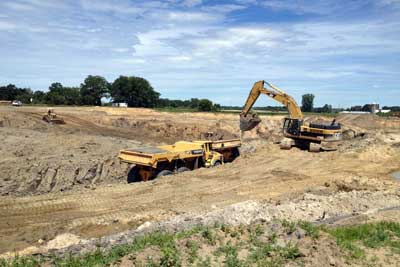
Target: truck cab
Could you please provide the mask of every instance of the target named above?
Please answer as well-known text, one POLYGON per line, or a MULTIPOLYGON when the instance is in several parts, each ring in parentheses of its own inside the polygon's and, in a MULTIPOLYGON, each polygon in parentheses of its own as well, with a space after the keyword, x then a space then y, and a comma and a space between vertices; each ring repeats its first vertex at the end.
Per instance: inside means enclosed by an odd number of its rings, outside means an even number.
POLYGON ((203 151, 203 158, 205 167, 211 167, 220 165, 224 163, 224 158, 223 154, 213 150, 213 142, 211 141, 204 141, 202 145, 203 151))

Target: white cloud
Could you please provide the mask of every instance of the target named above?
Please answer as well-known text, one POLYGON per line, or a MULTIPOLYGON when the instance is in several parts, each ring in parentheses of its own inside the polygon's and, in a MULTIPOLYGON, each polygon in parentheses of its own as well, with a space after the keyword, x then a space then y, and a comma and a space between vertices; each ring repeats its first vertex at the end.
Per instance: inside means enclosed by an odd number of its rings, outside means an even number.
POLYGON ((144 12, 144 9, 140 7, 131 5, 129 2, 121 0, 122 1, 114 1, 116 0, 111 1, 91 0, 80 0, 81 4, 84 9, 88 11, 89 11, 112 12, 126 14, 139 14, 144 12))
POLYGON ((124 53, 129 51, 131 49, 125 48, 112 48, 112 51, 119 53, 124 53))
POLYGON ((248 6, 243 5, 231 4, 220 4, 218 5, 206 6, 202 7, 202 10, 209 12, 214 12, 227 13, 244 9, 248 6))
POLYGON ((333 12, 339 6, 335 4, 335 1, 315 1, 299 0, 301 1, 293 0, 267 0, 259 2, 261 6, 270 8, 278 10, 287 10, 299 14, 309 13, 326 14, 333 12))
POLYGON ((170 12, 165 15, 168 17, 166 17, 168 21, 175 22, 184 22, 195 23, 202 22, 209 23, 214 21, 221 17, 219 16, 214 14, 210 14, 203 12, 185 12, 173 11, 175 12, 170 12))
POLYGON ((378 4, 385 6, 398 6, 396 7, 400 6, 400 0, 378 0, 378 4))
MULTIPOLYGON (((90 28, 92 29, 87 29, 87 32, 92 33, 102 32, 101 31, 103 30, 100 28, 90 28)), ((81 28, 83 29, 86 27, 81 28)))
POLYGON ((4 5, 9 8, 19 11, 31 11, 35 9, 35 7, 29 4, 14 2, 6 2, 4 5))
POLYGON ((46 8, 63 8, 67 6, 66 2, 61 1, 41 0, 17 0, 11 1, 7 0, 3 2, 4 6, 5 6, 12 9, 20 11, 29 11, 38 10, 46 8))
POLYGON ((183 55, 181 56, 174 56, 166 58, 170 61, 177 62, 188 62, 192 60, 192 57, 188 56, 183 56, 183 55))
POLYGON ((9 31, 14 30, 18 27, 17 26, 16 24, 4 21, 0 21, 0 31, 9 31))
POLYGON ((182 3, 182 5, 188 7, 192 7, 202 4, 202 0, 184 0, 182 3))
POLYGON ((142 58, 121 58, 123 59, 118 59, 114 61, 118 64, 129 64, 127 65, 136 64, 134 65, 139 64, 145 64, 146 62, 146 60, 142 58))
POLYGON ((340 77, 352 75, 357 74, 353 72, 334 71, 322 71, 314 70, 312 71, 307 73, 306 76, 312 79, 319 79, 323 80, 332 79, 340 77))

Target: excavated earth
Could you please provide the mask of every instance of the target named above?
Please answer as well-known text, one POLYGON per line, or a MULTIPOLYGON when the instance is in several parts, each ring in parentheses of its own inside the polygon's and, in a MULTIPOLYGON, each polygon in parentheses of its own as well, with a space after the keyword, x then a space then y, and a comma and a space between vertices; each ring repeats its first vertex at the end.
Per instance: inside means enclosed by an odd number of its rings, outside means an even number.
POLYGON ((126 184, 126 174, 129 166, 118 161, 117 154, 120 149, 171 143, 180 140, 203 139, 206 132, 213 132, 216 139, 240 138, 237 114, 188 113, 171 113, 142 109, 92 108, 55 108, 56 113, 65 119, 66 125, 50 125, 40 120, 47 108, 39 107, 0 107, 0 134, 1 138, 0 155, 0 253, 17 251, 28 254, 51 249, 51 244, 60 241, 57 250, 79 243, 91 245, 98 242, 97 238, 108 241, 117 235, 128 236, 148 225, 174 224, 179 229, 200 220, 205 223, 217 220, 229 223, 249 223, 253 220, 278 218, 315 221, 322 220, 336 220, 357 214, 381 214, 388 209, 392 220, 400 220, 398 209, 400 205, 399 183, 391 174, 400 170, 400 120, 369 115, 340 115, 336 119, 343 124, 346 139, 338 151, 313 154, 296 148, 289 151, 280 150, 277 144, 281 137, 282 116, 265 116, 257 128, 243 134, 242 139, 241 157, 232 163, 210 169, 203 169, 142 183, 126 184))

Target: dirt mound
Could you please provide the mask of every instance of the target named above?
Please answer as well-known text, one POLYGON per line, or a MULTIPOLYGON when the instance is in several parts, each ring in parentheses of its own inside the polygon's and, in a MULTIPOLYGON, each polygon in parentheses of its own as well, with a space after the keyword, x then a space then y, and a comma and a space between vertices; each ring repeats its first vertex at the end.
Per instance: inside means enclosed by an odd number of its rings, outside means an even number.
POLYGON ((118 117, 117 118, 97 119, 96 123, 104 125, 108 125, 119 128, 131 130, 135 132, 135 138, 140 139, 144 137, 162 142, 174 142, 180 140, 193 140, 204 139, 205 134, 208 132, 212 133, 215 138, 219 140, 224 139, 231 139, 240 137, 235 133, 224 129, 220 122, 211 127, 207 124, 198 124, 175 121, 169 119, 167 120, 140 120, 132 118, 118 117))
POLYGON ((337 118, 337 122, 338 122, 346 126, 352 127, 356 127, 361 128, 367 130, 373 130, 380 129, 385 126, 387 120, 376 115, 372 114, 340 114, 337 118))

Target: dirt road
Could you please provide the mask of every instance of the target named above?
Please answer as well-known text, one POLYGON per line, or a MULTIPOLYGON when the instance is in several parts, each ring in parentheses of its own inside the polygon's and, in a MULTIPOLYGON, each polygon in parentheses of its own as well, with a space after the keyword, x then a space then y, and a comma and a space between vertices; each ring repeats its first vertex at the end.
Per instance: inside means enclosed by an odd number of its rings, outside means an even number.
POLYGON ((3 192, 7 189, 11 194, 0 198, 0 253, 38 244, 38 240, 47 241, 62 233, 72 233, 82 237, 98 237, 136 227, 146 221, 161 220, 180 214, 203 212, 235 203, 250 200, 277 202, 293 198, 305 192, 325 195, 340 191, 363 190, 373 191, 399 187, 388 174, 400 169, 400 121, 384 121, 386 128, 381 129, 379 119, 378 126, 365 130, 369 133, 361 138, 348 141, 340 151, 315 154, 297 149, 283 151, 273 142, 251 140, 260 136, 269 137, 271 141, 279 131, 280 118, 264 119, 262 127, 246 135, 242 156, 233 163, 211 169, 203 169, 160 179, 145 183, 125 184, 124 172, 126 167, 113 160, 120 148, 138 145, 142 142, 153 143, 157 140, 157 129, 161 129, 158 135, 167 137, 162 142, 178 133, 177 138, 199 135, 204 131, 215 130, 225 136, 238 134, 236 115, 192 114, 159 113, 147 110, 131 110, 107 109, 95 110, 66 108, 59 111, 60 115, 65 116, 67 122, 65 126, 50 127, 31 115, 39 110, 23 109, 17 111, 1 110, 3 125, 0 129, 0 133, 4 138, 0 166, 3 192), (46 167, 57 162, 60 168, 71 167, 70 171, 64 171, 62 176, 51 176, 49 190, 38 190, 46 179, 42 175, 39 183, 32 174, 40 170, 31 171, 26 165, 35 164, 46 167), (75 175, 76 169, 72 167, 75 163, 80 171, 83 176, 75 175), (23 177, 24 172, 30 173, 30 178, 23 177), (10 171, 10 166, 16 168, 19 172, 10 171), (23 151, 20 157, 16 151, 23 151))

